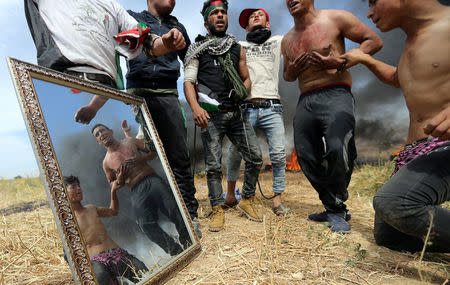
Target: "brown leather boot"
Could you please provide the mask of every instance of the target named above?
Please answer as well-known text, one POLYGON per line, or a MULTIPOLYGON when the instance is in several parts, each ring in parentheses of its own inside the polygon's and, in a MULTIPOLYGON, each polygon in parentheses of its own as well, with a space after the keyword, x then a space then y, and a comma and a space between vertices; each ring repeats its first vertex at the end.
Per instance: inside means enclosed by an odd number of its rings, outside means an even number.
POLYGON ((219 206, 215 206, 212 208, 213 212, 211 220, 209 224, 209 230, 213 232, 217 232, 223 229, 224 225, 224 213, 223 209, 221 205, 217 205, 219 206))
POLYGON ((247 216, 247 218, 253 221, 259 222, 263 222, 262 216, 256 206, 254 200, 254 195, 253 197, 247 198, 242 198, 238 205, 237 204, 237 209, 247 216))

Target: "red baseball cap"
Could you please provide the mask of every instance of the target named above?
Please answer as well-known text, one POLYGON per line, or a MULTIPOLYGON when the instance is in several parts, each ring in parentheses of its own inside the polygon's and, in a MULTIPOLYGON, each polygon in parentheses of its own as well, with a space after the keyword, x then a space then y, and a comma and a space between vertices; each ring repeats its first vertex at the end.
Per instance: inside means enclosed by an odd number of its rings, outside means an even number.
POLYGON ((244 9, 240 14, 239 19, 239 23, 242 28, 246 29, 248 25, 248 20, 251 14, 256 11, 259 10, 263 11, 265 13, 267 21, 270 22, 268 13, 265 9, 261 8, 247 8, 249 9, 244 9))

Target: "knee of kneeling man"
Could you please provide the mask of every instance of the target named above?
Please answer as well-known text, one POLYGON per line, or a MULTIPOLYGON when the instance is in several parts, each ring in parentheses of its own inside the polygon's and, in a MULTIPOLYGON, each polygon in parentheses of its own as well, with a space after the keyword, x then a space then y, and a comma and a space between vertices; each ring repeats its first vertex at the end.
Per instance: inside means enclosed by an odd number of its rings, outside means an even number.
POLYGON ((380 197, 375 195, 375 196, 373 199, 373 207, 376 213, 378 213, 382 216, 384 216, 385 212, 387 212, 390 207, 390 204, 386 198, 380 197))
POLYGON ((387 244, 386 239, 384 234, 379 232, 380 231, 374 231, 374 238, 377 245, 381 246, 385 246, 387 244))
POLYGON ((385 197, 375 196, 373 200, 373 205, 375 212, 381 216, 381 217, 386 218, 393 219, 394 217, 398 217, 403 215, 403 210, 401 206, 402 204, 402 200, 395 197, 391 197, 387 198, 385 197))

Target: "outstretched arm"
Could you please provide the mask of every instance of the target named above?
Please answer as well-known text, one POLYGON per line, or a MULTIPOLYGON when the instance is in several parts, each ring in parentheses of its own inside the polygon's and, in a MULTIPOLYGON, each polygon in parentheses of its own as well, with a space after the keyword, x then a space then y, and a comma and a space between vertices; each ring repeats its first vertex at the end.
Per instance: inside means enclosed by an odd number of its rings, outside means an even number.
POLYGON ((85 124, 89 124, 92 119, 93 119, 100 108, 105 104, 108 99, 107 97, 103 97, 98 95, 95 95, 91 100, 89 104, 80 108, 76 113, 74 117, 74 120, 79 123, 85 124))
POLYGON ((172 28, 169 32, 158 38, 154 40, 152 50, 154 56, 158 56, 163 55, 167 53, 184 49, 186 46, 185 40, 183 35, 177 28, 172 28))
POLYGON ((397 67, 395 67, 377 60, 371 56, 365 53, 359 49, 353 49, 345 54, 342 58, 345 58, 349 64, 354 65, 360 63, 366 65, 377 77, 380 80, 384 83, 393 86, 397 88, 401 87, 398 79, 397 72, 397 67))
POLYGON ((127 122, 128 121, 124 120, 122 122, 121 128, 122 126, 122 131, 123 131, 126 138, 132 138, 131 133, 130 135, 131 126, 129 126, 128 127, 127 122))
MULTIPOLYGON (((336 21, 339 25, 340 30, 345 37, 355 42, 360 43, 359 49, 364 53, 372 55, 379 51, 383 47, 383 42, 376 32, 371 29, 359 20, 356 16, 349 12, 341 10, 338 10, 335 15, 336 21)), ((353 64, 348 62, 345 67, 348 68, 353 64)))
POLYGON ((122 187, 122 186, 119 185, 117 180, 116 180, 112 183, 111 188, 111 192, 110 190, 111 196, 110 206, 109 208, 101 207, 97 207, 97 212, 99 216, 100 217, 111 217, 116 216, 118 215, 119 207, 119 203, 116 191, 122 187))

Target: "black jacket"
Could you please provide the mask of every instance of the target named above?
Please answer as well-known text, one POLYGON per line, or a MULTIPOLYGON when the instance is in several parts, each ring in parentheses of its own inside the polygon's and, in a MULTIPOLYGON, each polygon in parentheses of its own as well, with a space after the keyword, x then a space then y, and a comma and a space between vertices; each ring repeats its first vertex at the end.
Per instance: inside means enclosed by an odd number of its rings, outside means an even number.
POLYGON ((174 16, 168 16, 163 18, 161 22, 154 16, 145 10, 139 13, 128 10, 128 13, 132 16, 139 22, 143 22, 151 29, 151 33, 161 36, 173 28, 177 28, 183 35, 185 39, 186 45, 184 49, 177 52, 172 52, 159 57, 149 63, 144 53, 132 60, 128 61, 128 72, 126 76, 127 80, 127 88, 150 88, 154 89, 165 88, 177 88, 177 80, 180 75, 180 64, 177 58, 177 55, 183 62, 187 51, 190 41, 185 28, 174 16))

